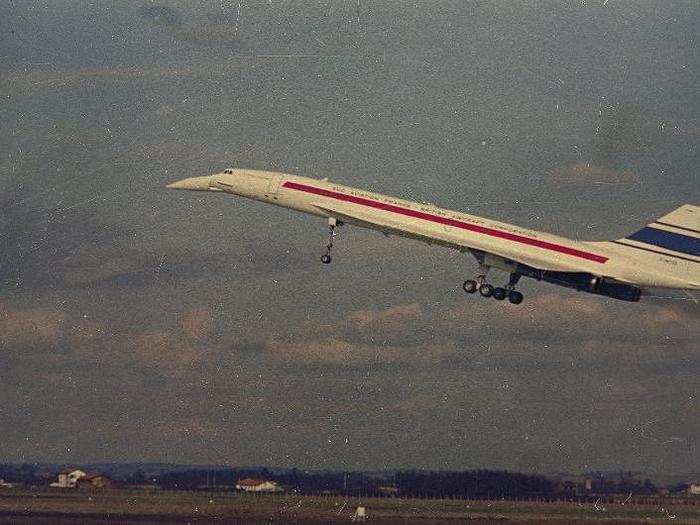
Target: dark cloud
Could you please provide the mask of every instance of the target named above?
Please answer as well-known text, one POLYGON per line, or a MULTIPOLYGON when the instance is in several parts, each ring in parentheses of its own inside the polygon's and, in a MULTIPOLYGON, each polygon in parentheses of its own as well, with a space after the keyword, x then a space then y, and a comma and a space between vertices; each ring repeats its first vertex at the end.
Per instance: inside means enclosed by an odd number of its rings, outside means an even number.
POLYGON ((358 20, 356 3, 246 2, 192 3, 166 0, 122 5, 23 2, 1 5, 0 120, 0 280, 0 393, 1 459, 65 461, 150 459, 342 468, 420 467, 579 470, 605 468, 687 471, 697 456, 674 446, 696 435, 698 307, 691 302, 622 304, 525 280, 526 302, 519 307, 463 297, 458 284, 477 270, 469 256, 343 227, 331 268, 318 264, 327 229, 323 221, 227 196, 163 192, 165 182, 230 166, 273 169, 332 180, 564 234, 614 238, 697 196, 693 109, 697 103, 692 47, 698 10, 683 1, 653 6, 573 2, 556 9, 501 3, 362 3, 358 20))
POLYGON ((139 9, 140 16, 152 22, 162 24, 168 26, 180 26, 183 21, 183 16, 178 9, 173 7, 159 4, 154 2, 150 2, 139 9))
POLYGON ((645 112, 635 105, 627 104, 605 104, 601 100, 598 119, 594 139, 594 162, 606 164, 615 161, 619 155, 635 152, 650 152, 653 148, 655 143, 661 139, 662 128, 659 121, 655 122, 646 120, 644 116, 645 112))
POLYGON ((235 25, 227 24, 202 24, 183 27, 179 27, 173 31, 174 37, 181 41, 191 43, 211 45, 231 45, 235 44, 239 41, 238 30, 235 25))
POLYGON ((143 288, 151 286, 157 286, 170 279, 195 279, 199 277, 211 276, 230 270, 230 262, 225 254, 189 254, 183 251, 170 253, 163 251, 149 252, 101 246, 88 245, 78 250, 74 255, 63 258, 59 267, 62 271, 60 284, 66 288, 105 287, 124 287, 143 288))
POLYGON ((140 9, 140 15, 151 23, 166 26, 175 39, 184 42, 210 45, 231 44, 238 41, 238 28, 232 13, 219 13, 211 18, 208 22, 200 23, 187 21, 181 11, 174 7, 153 3, 149 3, 140 9))
MULTIPOLYGON (((50 420, 46 409, 39 406, 53 392, 48 408, 61 403, 66 417, 93 430, 110 449, 99 451, 89 439, 71 437, 69 424, 53 426, 52 439, 59 439, 83 455, 100 458, 126 451, 123 436, 138 444, 140 457, 163 458, 167 447, 188 448, 204 442, 222 456, 278 464, 333 464, 332 458, 344 450, 351 456, 363 449, 364 462, 351 458, 351 465, 376 468, 377 460, 391 466, 428 466, 419 444, 402 439, 408 424, 419 441, 438 439, 480 455, 477 465, 505 466, 517 460, 504 451, 500 458, 489 453, 495 433, 504 441, 531 440, 530 458, 559 448, 586 446, 596 458, 577 460, 556 456, 517 467, 538 470, 588 462, 591 468, 613 460, 616 448, 607 438, 588 438, 593 427, 600 437, 611 431, 632 434, 648 415, 628 414, 619 429, 610 429, 590 414, 605 418, 661 395, 670 376, 678 382, 671 397, 693 395, 685 379, 693 368, 681 372, 667 368, 668 362, 698 362, 692 327, 698 312, 691 307, 653 306, 629 327, 629 337, 608 339, 605 330, 597 335, 590 327, 603 325, 615 309, 592 298, 572 300, 553 295, 532 299, 531 308, 510 312, 520 320, 516 326, 491 301, 437 309, 418 303, 353 311, 324 325, 300 325, 287 339, 273 338, 263 344, 219 338, 212 324, 211 307, 182 308, 171 323, 163 318, 160 327, 140 331, 133 323, 123 328, 97 318, 88 319, 65 312, 58 318, 56 309, 12 309, 12 324, 45 326, 45 318, 61 322, 41 336, 43 342, 59 340, 71 351, 39 355, 26 344, 13 366, 13 380, 0 386, 8 401, 18 407, 10 418, 22 429, 34 428, 36 445, 63 457, 59 446, 35 435, 38 422, 50 420), (568 343, 539 341, 538 333, 557 323, 571 333, 568 343), (430 325, 435 342, 417 345, 401 335, 421 325, 430 325), (399 445, 405 453, 401 458, 386 450, 369 448, 371 441, 399 445), (545 414, 556 406, 572 431, 557 427, 545 414), (30 367, 46 384, 37 390, 21 378, 30 367), (489 341, 476 336, 483 325, 505 334, 489 341), (240 444, 259 434, 267 436, 255 450, 240 444), (308 442, 326 443, 308 457, 308 442), (361 342, 372 333, 381 334, 385 341, 361 342), (686 337, 670 348, 658 341, 686 337), (236 450, 230 449, 231 436, 238 436, 236 450), (160 442, 151 440, 156 428, 160 442)), ((663 442, 679 434, 674 417, 654 430, 654 438, 663 442)), ((635 455, 645 462, 652 451, 638 442, 635 455)), ((439 460, 466 465, 445 451, 439 460)), ((209 457, 193 449, 192 459, 209 457)))
MULTIPOLYGON (((5 209, 2 227, 2 247, 0 265, 0 278, 5 287, 16 287, 16 283, 21 283, 21 287, 34 288, 59 285, 64 277, 69 285, 85 280, 82 268, 71 274, 70 269, 73 260, 79 257, 85 243, 89 243, 90 248, 110 246, 123 241, 130 233, 121 225, 106 222, 98 208, 74 208, 71 204, 47 211, 36 206, 29 195, 26 200, 14 198, 5 209), (60 270, 65 264, 67 276, 61 275, 60 270)), ((83 253, 87 274, 91 271, 104 276, 127 270, 128 266, 124 259, 111 259, 108 267, 98 266, 89 250, 83 253)), ((99 200, 99 196, 84 200, 99 200)))

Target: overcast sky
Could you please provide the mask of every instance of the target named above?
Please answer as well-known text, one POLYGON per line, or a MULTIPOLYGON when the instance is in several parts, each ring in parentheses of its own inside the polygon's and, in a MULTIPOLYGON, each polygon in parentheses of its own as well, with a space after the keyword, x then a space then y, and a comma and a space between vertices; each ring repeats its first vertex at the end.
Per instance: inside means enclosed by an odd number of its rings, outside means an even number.
POLYGON ((700 309, 690 301, 658 299, 631 305, 524 281, 525 303, 518 307, 463 295, 460 282, 473 276, 476 266, 467 255, 356 229, 342 228, 330 267, 319 264, 327 231, 323 220, 221 195, 163 191, 165 183, 233 166, 276 170, 331 180, 583 239, 617 239, 686 202, 698 204, 698 3, 588 0, 537 2, 375 2, 187 1, 96 3, 22 0, 0 5, 0 420, 0 461, 157 461, 350 469, 419 468, 449 469, 492 468, 539 472, 621 469, 674 474, 700 471, 698 400, 700 309))

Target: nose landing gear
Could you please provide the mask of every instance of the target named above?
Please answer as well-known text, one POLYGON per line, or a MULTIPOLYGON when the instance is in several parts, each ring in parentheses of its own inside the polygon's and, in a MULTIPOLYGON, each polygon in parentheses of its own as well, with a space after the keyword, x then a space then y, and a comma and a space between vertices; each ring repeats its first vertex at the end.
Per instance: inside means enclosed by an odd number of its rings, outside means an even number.
POLYGON ((335 231, 335 227, 343 224, 337 221, 333 218, 328 218, 329 230, 329 234, 328 243, 326 246, 326 251, 321 257, 321 262, 324 264, 330 264, 332 260, 331 253, 333 245, 333 240, 336 234, 335 231))
POLYGON ((490 268, 484 265, 480 265, 480 273, 475 280, 468 280, 463 283, 463 289, 466 293, 471 294, 478 292, 483 297, 492 297, 498 301, 502 301, 507 298, 510 303, 515 304, 520 304, 523 300, 523 295, 514 289, 521 276, 519 273, 511 273, 508 284, 504 287, 495 287, 486 282, 486 276, 490 268))

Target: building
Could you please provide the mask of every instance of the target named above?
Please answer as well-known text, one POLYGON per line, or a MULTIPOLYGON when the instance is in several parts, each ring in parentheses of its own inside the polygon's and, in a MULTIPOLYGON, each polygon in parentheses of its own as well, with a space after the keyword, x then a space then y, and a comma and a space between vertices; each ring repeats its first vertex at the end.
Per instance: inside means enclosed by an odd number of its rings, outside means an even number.
POLYGON ((580 494, 592 491, 593 483, 593 479, 589 477, 584 477, 576 475, 558 474, 554 478, 554 490, 558 493, 563 493, 571 495, 576 494, 580 494))
POLYGON ((691 483, 688 487, 687 492, 688 494, 693 495, 700 495, 700 484, 695 483, 691 483))
POLYGON ((246 492, 267 493, 274 492, 278 492, 282 490, 276 483, 277 482, 260 479, 250 478, 246 478, 237 481, 235 486, 237 490, 240 490, 246 492))
POLYGON ((358 506, 355 512, 352 517, 352 522, 364 522, 367 520, 367 516, 366 509, 364 506, 358 506))
POLYGON ((86 473, 79 469, 65 469, 58 473, 57 481, 50 484, 51 487, 68 488, 74 488, 78 480, 86 475, 86 473))
POLYGON ((99 473, 90 473, 78 479, 76 486, 81 489, 110 488, 115 484, 111 479, 104 475, 99 473))

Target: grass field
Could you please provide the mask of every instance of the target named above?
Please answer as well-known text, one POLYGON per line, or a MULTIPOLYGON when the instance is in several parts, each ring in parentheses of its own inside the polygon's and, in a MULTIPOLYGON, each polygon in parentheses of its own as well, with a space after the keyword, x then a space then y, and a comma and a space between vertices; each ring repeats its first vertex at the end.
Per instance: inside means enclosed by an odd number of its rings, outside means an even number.
POLYGON ((234 523, 238 524, 287 523, 313 524, 330 523, 349 523, 358 505, 366 506, 369 522, 388 525, 418 522, 422 525, 451 524, 463 522, 525 524, 545 522, 549 524, 580 524, 598 522, 621 524, 653 523, 700 524, 700 505, 660 505, 585 504, 562 502, 521 502, 499 501, 345 498, 338 496, 317 497, 288 494, 259 496, 221 492, 147 491, 110 490, 87 492, 72 490, 30 491, 2 490, 0 494, 0 524, 42 524, 113 523, 128 524, 171 523, 234 523))

